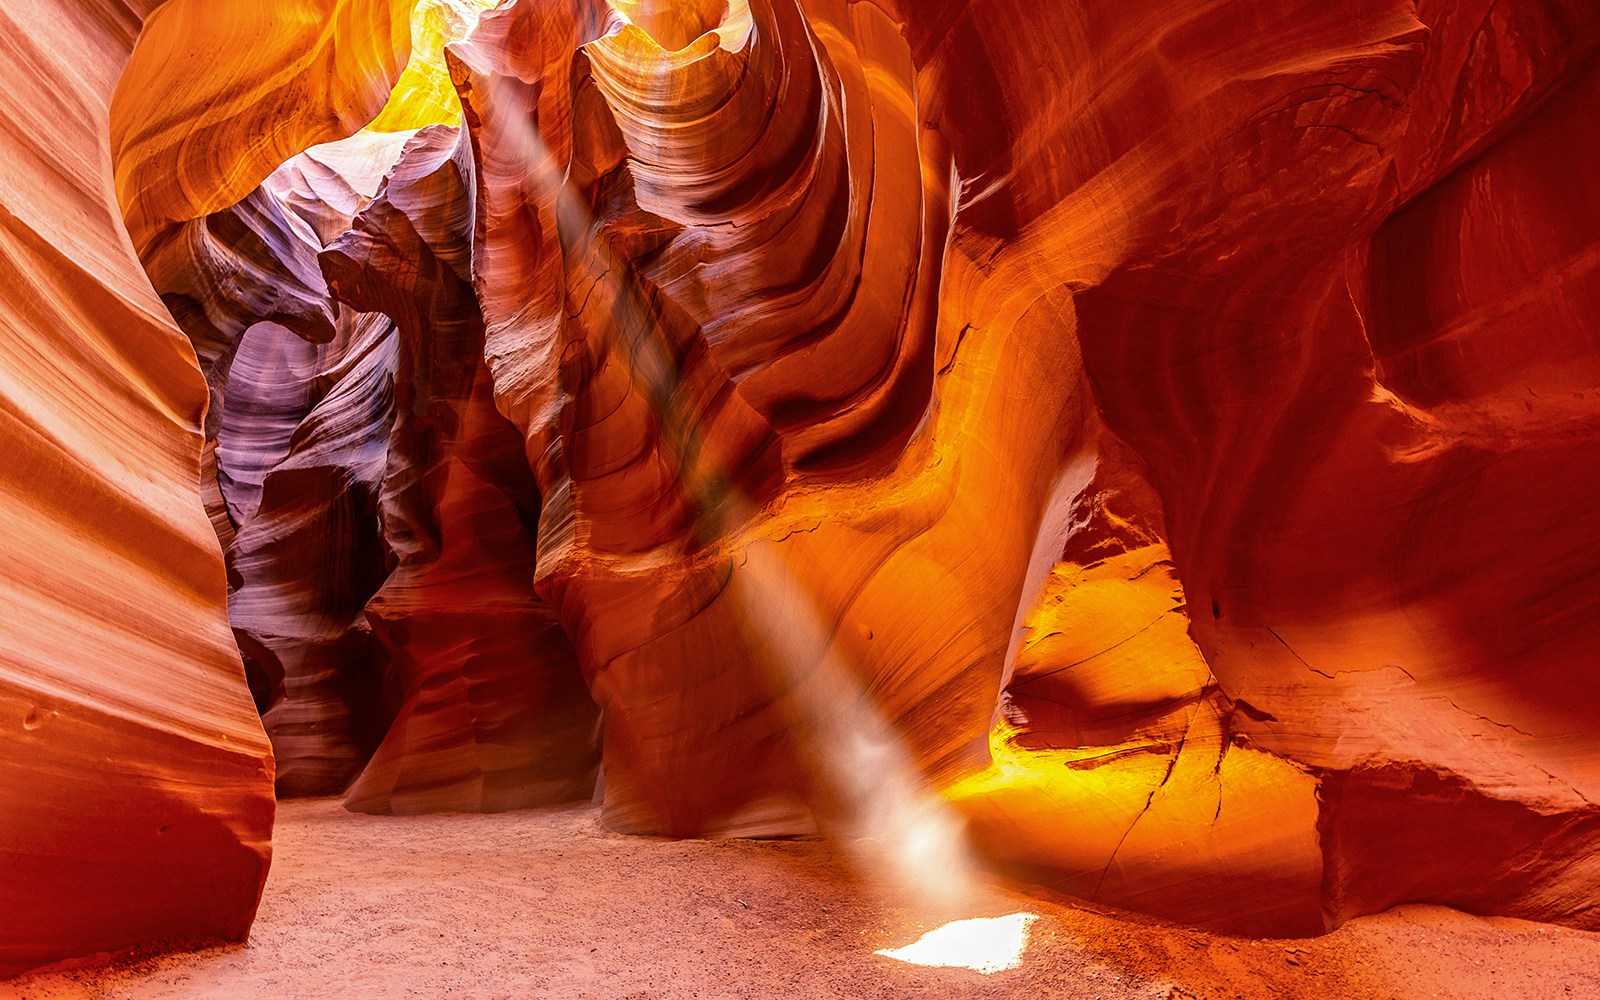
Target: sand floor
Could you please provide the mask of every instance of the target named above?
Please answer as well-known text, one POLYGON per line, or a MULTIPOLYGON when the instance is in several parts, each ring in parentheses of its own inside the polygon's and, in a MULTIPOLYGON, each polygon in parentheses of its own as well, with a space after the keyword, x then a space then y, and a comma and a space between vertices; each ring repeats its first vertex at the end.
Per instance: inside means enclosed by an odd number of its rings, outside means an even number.
POLYGON ((1037 913, 1019 968, 991 973, 911 965, 874 953, 910 944, 930 926, 850 877, 835 847, 819 842, 671 841, 618 836, 605 831, 587 806, 485 816, 373 817, 345 813, 335 801, 296 801, 280 806, 273 868, 248 945, 130 962, 109 969, 61 971, 0 983, 0 997, 11 998, 475 998, 978 998, 987 997, 1142 998, 1559 998, 1600 999, 1600 934, 1417 906, 1353 922, 1331 935, 1303 942, 1228 939, 986 882, 970 916, 1037 913))

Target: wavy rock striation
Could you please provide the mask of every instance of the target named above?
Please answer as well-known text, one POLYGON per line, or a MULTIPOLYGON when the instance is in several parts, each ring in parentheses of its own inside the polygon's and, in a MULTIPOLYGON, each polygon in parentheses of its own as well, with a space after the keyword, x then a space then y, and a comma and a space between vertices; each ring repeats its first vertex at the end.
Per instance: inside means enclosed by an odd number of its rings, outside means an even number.
POLYGON ((273 759, 246 690, 225 614, 223 564, 198 491, 205 389, 191 352, 138 265, 112 194, 107 108, 149 3, 42 1, 0 9, 0 68, 7 81, 0 104, 8 160, 0 178, 0 516, 7 538, 0 550, 0 914, 0 976, 57 960, 161 942, 242 941, 253 917, 270 858, 273 759))
MULTIPOLYGON (((1016 464, 985 454, 955 469, 960 443, 986 433, 1048 440, 1047 426, 1083 408, 1078 385, 1033 374, 1038 406, 1018 414, 972 392, 933 408, 939 354, 951 355, 959 327, 939 352, 936 306, 951 203, 936 138, 919 128, 914 69, 901 36, 878 9, 841 6, 810 18, 793 2, 730 5, 683 49, 606 7, 507 5, 485 16, 469 43, 450 50, 480 159, 484 238, 476 262, 499 405, 523 430, 544 497, 537 585, 563 620, 606 718, 606 816, 617 828, 682 833, 811 830, 818 801, 838 792, 827 772, 863 766, 841 760, 829 700, 865 686, 887 714, 900 718, 918 764, 945 773, 981 759, 1042 512, 1060 467, 1057 448, 1016 464), (985 538, 968 531, 970 511, 1001 506, 1015 512, 985 538)), ((991 365, 1003 346, 970 344, 991 365)))
POLYGON ((369 812, 491 811, 588 797, 598 768, 598 712, 581 679, 570 643, 550 610, 531 590, 540 497, 515 429, 496 411, 483 350, 483 323, 469 282, 473 213, 471 152, 460 131, 434 125, 409 142, 377 197, 321 255, 322 269, 340 299, 358 309, 384 312, 397 323, 396 405, 379 503, 383 536, 395 567, 365 607, 365 615, 383 646, 398 684, 399 714, 346 797, 347 806, 369 812))
POLYGON ((296 156, 240 205, 175 228, 147 251, 149 271, 212 370, 217 512, 231 579, 230 616, 277 756, 279 795, 347 794, 349 806, 367 811, 496 810, 587 797, 597 770, 597 715, 563 631, 530 587, 540 500, 517 433, 495 409, 483 350, 483 326, 469 281, 473 216, 471 158, 458 130, 435 125, 396 141, 365 136, 296 156))
POLYGON ((537 584, 563 618, 606 716, 607 818, 616 827, 657 831, 798 830, 831 803, 818 688, 834 663, 898 726, 918 770, 949 785, 989 854, 1081 894, 1244 931, 1308 931, 1408 898, 1592 924, 1594 809, 1587 673, 1572 655, 1597 625, 1582 582, 1595 559, 1588 482, 1541 487, 1594 452, 1581 385, 1593 358, 1586 213, 1538 223, 1540 206, 1586 202, 1532 172, 1584 103, 1597 26, 1575 6, 1290 5, 1265 18, 1247 3, 1147 4, 1110 14, 998 2, 914 8, 754 0, 750 4, 507 4, 450 51, 482 169, 478 279, 500 407, 522 428, 546 501, 537 584), (1528 320, 1560 329, 1530 354, 1518 333, 1528 320), (1526 538, 1561 539, 1560 557, 1531 564, 1526 538), (998 700, 1003 722, 981 740, 998 700))
MULTIPOLYGON (((1266 19, 1249 4, 1140 5, 1109 19, 1062 7, 1031 38, 1068 38, 1098 58, 1024 80, 989 55, 1017 42, 998 33, 1022 7, 988 2, 915 26, 913 45, 939 77, 993 83, 949 91, 942 120, 960 176, 1008 180, 968 217, 972 226, 1013 246, 1036 240, 1032 269, 1081 291, 1074 297, 1085 370, 1106 427, 1135 452, 1164 509, 1164 536, 1195 645, 1205 658, 1227 742, 1197 741, 1188 714, 1134 735, 1166 760, 1147 798, 1052 775, 1053 759, 1027 753, 985 778, 1005 794, 970 801, 981 836, 1006 858, 1054 870, 1065 885, 1154 910, 1273 932, 1292 919, 1312 928, 1410 899, 1594 926, 1594 867, 1596 746, 1587 733, 1589 670, 1572 652, 1600 628, 1584 583, 1598 542, 1593 520, 1580 514, 1600 482, 1583 472, 1598 446, 1574 379, 1593 365, 1595 313, 1583 307, 1594 273, 1581 261, 1597 233, 1584 198, 1559 225, 1541 222, 1537 204, 1560 188, 1558 161, 1586 155, 1583 144, 1556 139, 1590 87, 1598 24, 1576 4, 1284 6, 1266 19), (1126 809, 1115 842, 1029 836, 1051 812, 1065 825, 1084 799, 1126 809), (1229 764, 1245 759, 1279 774, 1234 781, 1229 764), (1200 798, 1187 822, 1171 800, 1200 798), (1533 337, 1528 319, 1561 332, 1533 337), (1165 60, 1146 58, 1158 36, 1165 60)), ((1096 687, 1099 658, 1053 666, 1077 724, 1123 719, 1128 693, 1096 687)), ((1144 695, 1177 709, 1193 696, 1170 684, 1171 650, 1142 671, 1144 695)), ((1170 612, 1095 642, 1112 657, 1161 639, 1170 612)), ((1093 769, 1112 787, 1147 763, 1145 753, 1093 769)), ((1038 686, 1023 676, 1012 698, 1021 708, 1038 686)), ((1069 554, 1068 573, 1106 572, 1069 554)))

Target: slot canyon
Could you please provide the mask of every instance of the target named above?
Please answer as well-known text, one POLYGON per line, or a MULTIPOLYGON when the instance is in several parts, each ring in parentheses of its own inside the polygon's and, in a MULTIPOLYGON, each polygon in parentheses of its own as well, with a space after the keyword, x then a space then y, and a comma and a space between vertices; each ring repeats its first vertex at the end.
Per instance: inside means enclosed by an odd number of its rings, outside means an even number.
POLYGON ((1600 998, 1600 9, 1587 0, 20 0, 0 13, 0 997, 1272 997, 1600 998))

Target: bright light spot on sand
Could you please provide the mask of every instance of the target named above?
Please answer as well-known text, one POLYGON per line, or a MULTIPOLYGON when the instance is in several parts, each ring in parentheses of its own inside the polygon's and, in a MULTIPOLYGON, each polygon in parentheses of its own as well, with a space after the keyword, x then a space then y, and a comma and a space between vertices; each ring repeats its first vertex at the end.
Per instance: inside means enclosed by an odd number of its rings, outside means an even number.
POLYGON ((1019 968, 1027 943, 1031 924, 1039 917, 1031 913, 1015 913, 1006 916, 957 920, 930 931, 912 944, 896 949, 881 949, 875 953, 906 963, 928 967, 963 968, 986 974, 1019 968))

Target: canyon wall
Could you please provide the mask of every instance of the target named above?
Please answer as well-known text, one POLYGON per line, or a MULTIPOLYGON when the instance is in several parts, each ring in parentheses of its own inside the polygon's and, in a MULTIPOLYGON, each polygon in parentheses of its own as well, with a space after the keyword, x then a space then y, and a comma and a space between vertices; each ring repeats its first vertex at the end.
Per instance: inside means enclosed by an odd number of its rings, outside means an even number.
POLYGON ((200 502, 199 472, 205 392, 191 349, 150 286, 121 222, 107 141, 111 95, 151 3, 39 1, 0 10, 0 69, 7 81, 0 102, 7 161, 0 173, 0 523, 0 775, 0 976, 49 961, 160 943, 244 939, 266 876, 274 809, 272 756, 247 691, 225 611, 223 563, 200 502))
POLYGON ((1247 932, 1310 932, 1406 899, 1592 925, 1597 884, 1591 684, 1596 543, 1593 409, 1595 236, 1583 196, 1533 167, 1587 155, 1576 115, 1588 96, 1599 24, 1578 5, 1459 6, 1152 3, 1098 13, 1085 5, 772 3, 504 5, 449 52, 482 168, 477 276, 500 407, 523 431, 545 499, 536 584, 566 625, 605 717, 606 817, 617 828, 670 833, 801 832, 851 807, 849 769, 870 766, 837 723, 841 685, 891 721, 920 773, 960 804, 984 853, 1019 872, 1082 895, 1247 932))
POLYGON ((1566 188, 1594 152, 1579 109, 1592 106, 1599 24, 1587 4, 1550 2, 1504 8, 1494 4, 1196 5, 1146 4, 1102 15, 1065 5, 1034 39, 1080 38, 1087 60, 1054 62, 1047 79, 1009 74, 995 54, 1021 42, 1001 26, 1042 12, 1002 3, 972 5, 917 38, 936 70, 964 83, 993 70, 994 90, 973 104, 974 87, 951 87, 946 119, 959 173, 1009 178, 970 218, 974 226, 1002 238, 1017 227, 1047 240, 1031 267, 1076 288, 1077 335, 1102 422, 1138 462, 1112 458, 1106 490, 1087 502, 1056 592, 1033 615, 1040 629, 1063 632, 1055 649, 1041 648, 1007 703, 1004 757, 1023 777, 996 774, 970 788, 982 838, 1021 866, 1044 866, 1058 885, 1200 920, 1230 898, 1230 922, 1266 905, 1264 928, 1295 918, 1312 928, 1409 899, 1594 926, 1597 746, 1592 734, 1597 546, 1594 398, 1598 221, 1593 198, 1566 188), (1108 768, 1071 749, 1060 762, 1136 788, 1086 797, 1121 809, 1120 840, 1065 834, 1095 781, 1039 782, 1057 747, 1104 742, 1108 768), (1108 576, 1107 558, 1123 559, 1149 610, 1122 622, 1075 582, 1108 576), (1131 474, 1154 489, 1165 525, 1163 553, 1129 533, 1153 507, 1119 480, 1131 474), (1204 675, 1171 623, 1180 612, 1206 665, 1204 675))

